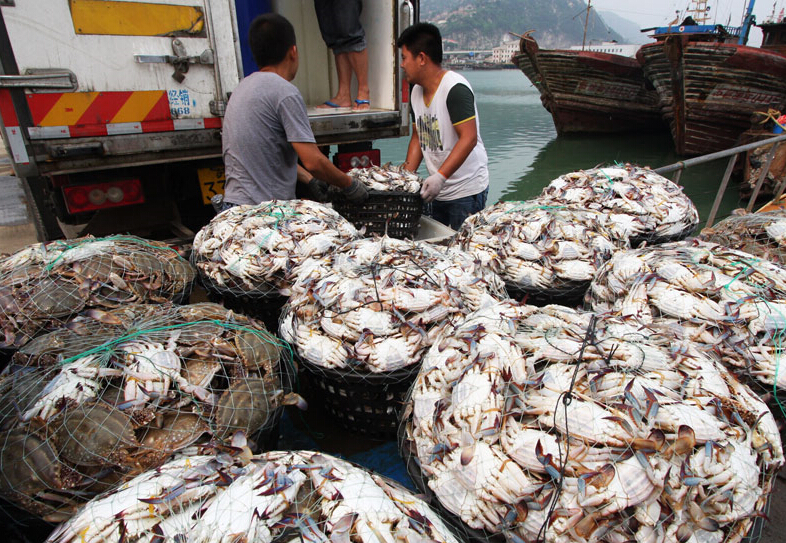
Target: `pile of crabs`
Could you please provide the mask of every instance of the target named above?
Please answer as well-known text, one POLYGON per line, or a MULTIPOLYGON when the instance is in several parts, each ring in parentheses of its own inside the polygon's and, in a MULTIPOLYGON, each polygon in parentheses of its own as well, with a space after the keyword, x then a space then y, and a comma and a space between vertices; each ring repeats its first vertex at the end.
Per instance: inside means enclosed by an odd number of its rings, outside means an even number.
MULTIPOLYGON (((690 236, 699 216, 679 187, 646 168, 624 165, 565 174, 531 201, 498 203, 469 218, 454 238, 441 245, 382 237, 366 238, 330 207, 302 200, 235 207, 221 213, 196 236, 190 264, 164 245, 126 236, 40 244, 0 260, 0 295, 6 348, 18 349, 0 376, 0 497, 38 517, 63 522, 49 541, 335 541, 365 543, 484 541, 737 543, 760 521, 783 458, 777 394, 786 387, 780 338, 786 326, 786 269, 760 255, 690 236), (393 398, 401 420, 399 447, 412 480, 435 509, 389 480, 327 454, 303 451, 261 452, 285 405, 306 403, 293 389, 292 355, 303 370, 378 378, 410 367, 414 383, 407 398, 393 398), (195 276, 213 293, 256 301, 274 293, 287 299, 274 337, 257 319, 211 302, 183 305, 195 276), (570 300, 574 307, 528 303, 570 300)), ((371 168, 353 174, 398 191, 417 181, 405 172, 371 168)), ((760 227, 777 243, 786 237, 781 216, 760 227)))
POLYGON ((252 320, 210 302, 182 306, 132 304, 109 311, 93 309, 71 320, 67 326, 36 338, 19 350, 0 376, 0 496, 49 521, 66 520, 80 503, 168 460, 172 455, 191 448, 223 448, 239 432, 252 439, 264 439, 264 431, 275 423, 278 407, 304 401, 290 390, 293 377, 281 355, 286 345, 252 320))

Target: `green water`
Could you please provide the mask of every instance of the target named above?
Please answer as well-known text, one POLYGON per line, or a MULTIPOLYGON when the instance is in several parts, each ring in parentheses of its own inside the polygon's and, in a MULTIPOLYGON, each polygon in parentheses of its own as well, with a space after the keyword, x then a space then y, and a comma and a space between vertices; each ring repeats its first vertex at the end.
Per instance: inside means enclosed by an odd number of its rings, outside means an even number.
MULTIPOLYGON (((676 154, 669 134, 628 133, 623 135, 584 135, 558 138, 550 115, 541 104, 538 92, 520 70, 462 71, 476 93, 482 137, 489 157, 490 182, 489 205, 501 200, 507 201, 527 199, 536 196, 553 179, 568 172, 616 163, 628 162, 655 168, 677 162, 680 158, 676 154)), ((696 205, 703 223, 708 216, 728 160, 724 159, 707 164, 686 169, 681 179, 685 192, 696 205)), ((374 143, 380 149, 383 162, 402 163, 406 155, 408 137, 394 140, 380 140, 374 143)), ((737 185, 730 184, 718 213, 716 220, 728 215, 734 208, 744 206, 739 200, 737 185)), ((421 166, 421 175, 426 172, 421 166)))

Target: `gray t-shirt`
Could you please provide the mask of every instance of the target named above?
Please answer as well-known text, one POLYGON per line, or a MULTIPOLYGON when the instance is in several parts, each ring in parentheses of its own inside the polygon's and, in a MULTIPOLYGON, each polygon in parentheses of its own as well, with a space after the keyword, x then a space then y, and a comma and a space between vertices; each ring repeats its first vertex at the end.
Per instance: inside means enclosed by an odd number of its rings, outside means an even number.
POLYGON ((232 94, 227 106, 223 123, 222 140, 226 182, 224 200, 236 204, 254 204, 275 199, 294 199, 297 171, 297 155, 290 142, 316 142, 309 124, 305 103, 298 89, 279 75, 269 72, 254 72, 242 80, 232 94))

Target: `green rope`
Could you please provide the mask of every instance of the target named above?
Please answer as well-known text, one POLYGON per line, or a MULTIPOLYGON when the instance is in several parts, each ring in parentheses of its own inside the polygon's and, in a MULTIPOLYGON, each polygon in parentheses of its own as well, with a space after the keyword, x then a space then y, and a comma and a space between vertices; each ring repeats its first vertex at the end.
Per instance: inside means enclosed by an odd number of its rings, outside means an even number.
POLYGON ((58 249, 62 248, 61 254, 44 268, 47 271, 51 271, 60 259, 64 257, 67 251, 89 243, 93 243, 101 241, 127 241, 142 246, 153 249, 173 251, 179 258, 180 254, 175 249, 168 247, 148 243, 141 238, 123 235, 115 235, 99 238, 91 238, 83 239, 75 243, 69 243, 63 240, 54 243, 58 249))
POLYGON ((133 332, 124 335, 106 342, 98 346, 58 362, 58 366, 64 365, 89 355, 93 354, 110 353, 114 352, 114 348, 118 345, 137 337, 146 335, 151 333, 178 329, 199 324, 216 324, 231 330, 242 331, 246 331, 255 334, 268 343, 272 344, 287 350, 291 358, 293 354, 291 346, 286 342, 278 338, 269 332, 250 328, 220 320, 203 320, 185 323, 146 329, 133 332))

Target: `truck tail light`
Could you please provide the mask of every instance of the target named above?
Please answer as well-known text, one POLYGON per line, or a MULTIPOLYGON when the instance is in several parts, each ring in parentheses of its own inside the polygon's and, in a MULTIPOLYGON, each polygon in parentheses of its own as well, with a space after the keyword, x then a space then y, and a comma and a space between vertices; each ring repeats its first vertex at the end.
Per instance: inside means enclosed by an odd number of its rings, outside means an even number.
POLYGON ((375 165, 380 165, 380 151, 376 149, 371 149, 367 150, 354 152, 343 152, 337 153, 334 157, 334 164, 341 170, 346 172, 353 168, 366 168, 375 165))
POLYGON ((145 202, 140 179, 135 179, 94 184, 69 186, 62 188, 68 210, 71 214, 141 203, 145 202))

